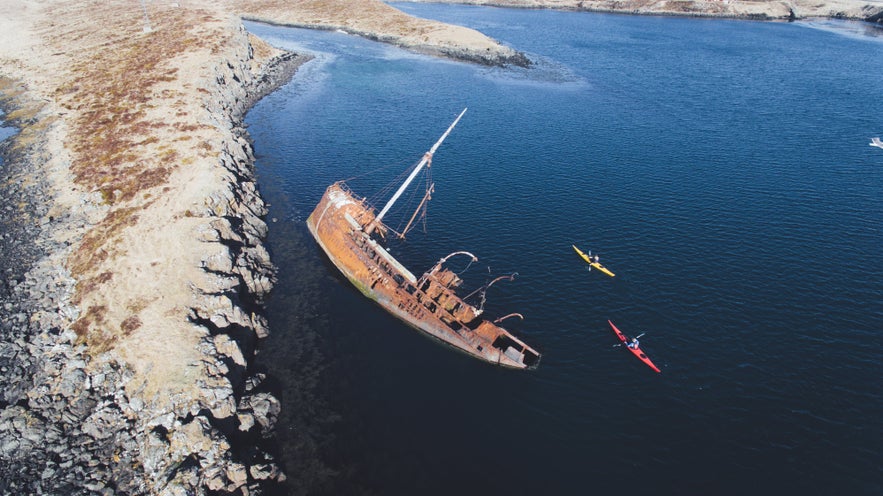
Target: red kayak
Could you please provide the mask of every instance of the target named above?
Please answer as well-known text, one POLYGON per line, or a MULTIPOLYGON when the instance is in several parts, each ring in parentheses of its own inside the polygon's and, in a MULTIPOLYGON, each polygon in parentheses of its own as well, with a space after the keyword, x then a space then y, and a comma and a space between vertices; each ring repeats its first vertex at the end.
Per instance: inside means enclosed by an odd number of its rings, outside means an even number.
POLYGON ((623 344, 625 344, 627 349, 640 359, 643 362, 659 374, 661 372, 640 348, 640 346, 633 348, 628 346, 628 337, 624 334, 608 319, 608 322, 617 336, 623 344))

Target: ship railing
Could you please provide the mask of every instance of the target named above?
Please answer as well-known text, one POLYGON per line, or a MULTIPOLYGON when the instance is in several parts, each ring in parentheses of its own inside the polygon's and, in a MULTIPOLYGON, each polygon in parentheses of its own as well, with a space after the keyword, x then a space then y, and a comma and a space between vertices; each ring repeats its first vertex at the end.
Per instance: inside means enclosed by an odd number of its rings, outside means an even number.
POLYGON ((357 195, 348 185, 345 181, 339 181, 334 184, 352 198, 362 204, 366 209, 373 210, 374 206, 368 202, 367 198, 357 195))

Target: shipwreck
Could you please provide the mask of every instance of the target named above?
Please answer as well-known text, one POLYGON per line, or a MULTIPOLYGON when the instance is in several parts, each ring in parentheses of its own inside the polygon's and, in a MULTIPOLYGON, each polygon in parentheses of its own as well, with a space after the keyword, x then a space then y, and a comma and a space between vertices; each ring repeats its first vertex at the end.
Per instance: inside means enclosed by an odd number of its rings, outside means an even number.
MULTIPOLYGON (((331 261, 356 288, 391 314, 420 331, 476 358, 505 367, 523 369, 537 367, 541 354, 499 325, 506 318, 521 315, 513 313, 491 322, 483 318, 486 289, 496 281, 514 276, 499 277, 469 295, 462 297, 456 293, 464 281, 444 264, 453 256, 466 256, 477 262, 477 257, 466 251, 458 251, 444 257, 418 278, 392 256, 383 245, 387 235, 405 233, 408 227, 397 233, 382 222, 385 215, 422 169, 429 167, 435 152, 465 113, 465 108, 433 146, 414 166, 407 178, 378 213, 366 198, 358 196, 342 181, 330 185, 307 220, 307 225, 313 237, 331 261), (464 301, 477 294, 480 300, 478 307, 464 301)), ((434 187, 430 184, 417 210, 424 208, 434 187)), ((417 212, 408 224, 412 224, 417 212)))

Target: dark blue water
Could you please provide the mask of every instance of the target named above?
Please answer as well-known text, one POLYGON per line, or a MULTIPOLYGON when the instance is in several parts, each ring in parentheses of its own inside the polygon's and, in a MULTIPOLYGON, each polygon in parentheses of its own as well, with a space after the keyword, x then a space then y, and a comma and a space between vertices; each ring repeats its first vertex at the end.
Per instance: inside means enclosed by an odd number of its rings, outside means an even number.
POLYGON ((337 33, 248 26, 277 45, 316 54, 289 85, 263 100, 247 117, 255 142, 262 193, 272 202, 270 244, 281 278, 268 309, 274 334, 259 359, 279 384, 286 411, 278 427, 293 493, 358 494, 618 494, 622 495, 883 494, 883 395, 880 366, 883 355, 883 150, 867 146, 871 137, 883 134, 883 43, 846 25, 783 24, 402 4, 407 12, 473 27, 527 54, 538 63, 529 71, 492 69, 424 57, 337 33), (474 286, 515 271, 516 281, 499 283, 488 291, 488 315, 522 312, 526 319, 510 328, 545 354, 539 369, 529 373, 496 369, 437 344, 388 316, 348 286, 315 246, 303 223, 329 183, 348 177, 355 191, 370 196, 421 157, 464 106, 470 110, 433 159, 436 188, 424 233, 417 231, 390 250, 417 274, 451 251, 467 249, 481 258, 463 276, 474 286), (641 345, 663 371, 657 375, 616 344, 607 318, 631 335, 646 332, 641 345), (588 272, 569 246, 597 251, 616 278, 588 272))

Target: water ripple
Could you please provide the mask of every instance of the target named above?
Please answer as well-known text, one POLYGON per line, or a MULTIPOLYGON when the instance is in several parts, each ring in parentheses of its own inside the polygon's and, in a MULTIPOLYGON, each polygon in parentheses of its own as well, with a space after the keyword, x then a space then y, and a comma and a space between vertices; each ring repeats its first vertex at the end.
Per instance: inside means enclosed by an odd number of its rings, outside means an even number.
POLYGON ((310 341, 324 358, 323 386, 343 420, 332 429, 339 442, 324 443, 344 467, 340 493, 440 494, 461 492, 571 494, 644 493, 621 483, 639 472, 657 494, 741 494, 750 493, 878 494, 883 396, 875 381, 883 347, 883 268, 876 258, 883 243, 883 168, 866 143, 883 113, 883 66, 877 44, 786 24, 640 17, 408 4, 409 11, 459 18, 529 54, 539 63, 533 70, 487 69, 400 53, 343 35, 261 27, 263 36, 320 54, 286 87, 263 100, 248 116, 262 189, 272 196, 271 244, 282 276, 270 303, 277 361, 267 366, 283 377, 291 364, 283 352, 310 341), (395 256, 417 273, 451 251, 467 249, 481 258, 463 277, 471 290, 499 275, 519 272, 516 279, 488 290, 487 315, 524 314, 511 330, 544 353, 540 368, 522 375, 492 368, 431 342, 361 298, 319 253, 302 224, 329 183, 351 176, 357 192, 374 194, 425 151, 464 105, 471 109, 433 159, 434 192, 425 233, 414 232, 405 243, 389 243, 395 256), (631 335, 643 333, 642 348, 663 370, 657 375, 616 343, 607 318, 631 335), (570 247, 597 252, 616 277, 590 272, 570 247))

